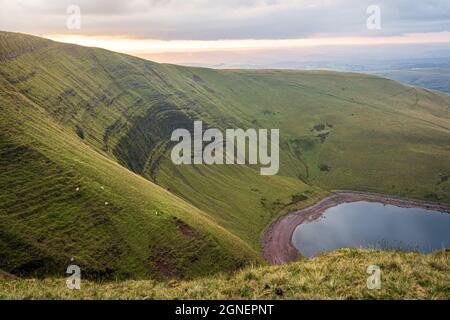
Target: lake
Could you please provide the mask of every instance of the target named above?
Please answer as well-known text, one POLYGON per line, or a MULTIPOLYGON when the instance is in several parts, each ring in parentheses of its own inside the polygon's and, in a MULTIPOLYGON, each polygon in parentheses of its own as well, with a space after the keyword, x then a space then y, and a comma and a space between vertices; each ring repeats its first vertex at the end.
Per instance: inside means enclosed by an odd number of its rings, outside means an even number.
POLYGON ((294 232, 292 239, 294 245, 303 257, 312 257, 324 252, 333 251, 340 248, 366 248, 397 249, 405 251, 416 251, 427 253, 450 247, 450 214, 418 208, 404 208, 372 202, 361 201, 350 203, 344 203, 328 209, 324 213, 319 219, 299 225, 294 232))

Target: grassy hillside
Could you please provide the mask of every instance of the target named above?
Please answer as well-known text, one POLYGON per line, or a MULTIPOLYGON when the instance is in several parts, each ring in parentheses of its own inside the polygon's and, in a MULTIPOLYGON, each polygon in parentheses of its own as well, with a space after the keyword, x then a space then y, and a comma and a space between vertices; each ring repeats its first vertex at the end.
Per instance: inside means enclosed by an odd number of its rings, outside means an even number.
POLYGON ((450 296, 448 284, 450 280, 450 267, 449 252, 442 252, 427 256, 411 253, 351 250, 342 250, 315 258, 282 266, 249 268, 233 275, 223 275, 212 278, 204 278, 191 281, 172 281, 168 282, 136 281, 97 283, 82 281, 80 291, 67 290, 65 279, 27 280, 15 279, 7 275, 3 275, 3 284, 0 288, 0 299, 439 299, 448 300, 450 296), (369 290, 366 285, 369 275, 365 272, 370 264, 378 265, 382 269, 380 290, 369 290))
POLYGON ((25 35, 0 32, 0 140, 1 144, 0 269, 17 274, 43 273, 58 274, 73 256, 95 276, 188 277, 232 269, 257 259, 261 233, 274 218, 294 208, 307 206, 334 189, 354 189, 450 203, 450 95, 402 85, 393 81, 367 75, 329 72, 215 70, 164 65, 104 50, 59 43, 25 35), (258 168, 247 166, 174 166, 169 157, 171 131, 177 128, 191 128, 194 120, 203 120, 205 127, 232 128, 280 128, 281 161, 279 176, 261 177, 258 168))
POLYGON ((88 145, 68 127, 64 126, 36 102, 30 99, 7 79, 0 77, 0 103, 2 110, 0 116, 0 268, 10 273, 25 276, 36 276, 63 275, 72 258, 80 266, 87 277, 92 279, 123 277, 141 278, 192 277, 211 274, 225 270, 233 270, 259 258, 257 253, 241 240, 221 227, 205 213, 150 182, 126 169, 88 145))
MULTIPOLYGON (((239 119, 241 127, 281 128, 281 162, 279 179, 302 182, 310 186, 318 186, 325 190, 336 189, 349 189, 375 192, 448 203, 450 199, 450 183, 447 178, 450 170, 450 96, 412 87, 407 87, 392 81, 366 75, 325 72, 269 71, 219 71, 204 69, 189 69, 176 67, 188 77, 195 73, 215 94, 208 94, 210 101, 200 100, 209 114, 222 107, 226 118, 239 119)), ((182 167, 174 168, 170 161, 161 161, 156 180, 203 209, 213 206, 219 208, 217 212, 254 219, 255 212, 268 212, 261 224, 266 224, 271 212, 281 211, 296 194, 305 195, 311 199, 318 197, 299 185, 296 189, 291 188, 281 196, 273 196, 277 191, 274 183, 266 184, 270 191, 257 194, 248 191, 252 189, 264 190, 264 184, 256 181, 259 177, 253 174, 253 179, 239 173, 245 179, 234 179, 235 175, 231 168, 182 167), (230 198, 226 198, 231 185, 238 190, 230 198), (199 174, 209 178, 198 181, 199 174), (244 191, 238 189, 244 183, 254 186, 243 186, 244 191), (195 194, 202 194, 203 199, 197 199, 195 194), (217 181, 227 181, 223 185, 217 181)), ((237 233, 254 244, 257 237, 248 238, 249 225, 241 225, 244 231, 237 233)), ((226 225, 234 231, 240 226, 226 225)))

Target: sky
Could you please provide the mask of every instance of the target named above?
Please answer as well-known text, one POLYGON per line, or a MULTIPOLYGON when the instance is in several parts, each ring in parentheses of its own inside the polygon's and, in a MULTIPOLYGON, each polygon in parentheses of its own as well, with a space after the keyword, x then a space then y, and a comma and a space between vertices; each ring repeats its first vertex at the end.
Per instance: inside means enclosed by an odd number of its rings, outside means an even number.
POLYGON ((0 30, 20 32, 42 36, 55 40, 105 48, 163 62, 198 62, 207 61, 214 64, 235 62, 239 63, 276 54, 280 61, 289 57, 293 50, 299 55, 315 52, 312 48, 362 46, 390 46, 401 45, 405 47, 441 44, 450 44, 450 0, 131 0, 127 1, 117 0, 0 0, 0 30), (370 28, 366 25, 369 18, 373 27, 375 19, 379 26, 370 28), (379 16, 373 11, 373 4, 379 8, 379 16), (80 13, 78 21, 78 8, 80 13))

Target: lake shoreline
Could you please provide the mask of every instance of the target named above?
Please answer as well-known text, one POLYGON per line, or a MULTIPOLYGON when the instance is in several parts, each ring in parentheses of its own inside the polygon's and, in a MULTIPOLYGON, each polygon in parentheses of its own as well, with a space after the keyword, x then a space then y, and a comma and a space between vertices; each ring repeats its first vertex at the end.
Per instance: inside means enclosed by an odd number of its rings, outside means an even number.
POLYGON ((333 194, 323 199, 311 206, 288 214, 281 217, 272 223, 266 230, 263 235, 262 242, 262 254, 265 259, 272 264, 282 264, 295 261, 300 257, 299 253, 292 243, 292 237, 295 230, 298 226, 307 221, 311 221, 317 219, 328 209, 343 203, 348 203, 362 201, 366 201, 377 202, 404 208, 420 208, 428 210, 450 213, 450 205, 445 205, 425 202, 420 200, 404 199, 393 196, 355 191, 338 191, 333 194))

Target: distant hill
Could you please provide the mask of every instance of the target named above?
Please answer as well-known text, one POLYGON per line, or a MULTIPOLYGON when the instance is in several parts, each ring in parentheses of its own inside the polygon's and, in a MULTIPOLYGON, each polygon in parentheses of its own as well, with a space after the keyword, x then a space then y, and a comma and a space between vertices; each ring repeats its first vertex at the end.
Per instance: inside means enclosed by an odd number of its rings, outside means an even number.
POLYGON ((393 70, 378 72, 375 74, 385 77, 402 82, 408 84, 440 91, 450 93, 450 68, 420 68, 416 69, 393 70))
POLYGON ((1 32, 0 37, 0 191, 0 268, 9 273, 27 275, 63 274, 72 257, 94 278, 121 277, 187 278, 235 269, 260 260, 259 250, 261 233, 273 219, 290 210, 313 203, 333 189, 354 189, 450 203, 450 126, 450 95, 400 84, 394 81, 362 74, 318 71, 236 70, 216 70, 160 64, 104 50, 59 43, 26 35, 1 32), (281 163, 279 176, 263 177, 254 166, 174 166, 170 159, 170 136, 173 129, 192 126, 193 120, 202 120, 207 127, 228 128, 280 128, 281 163))

